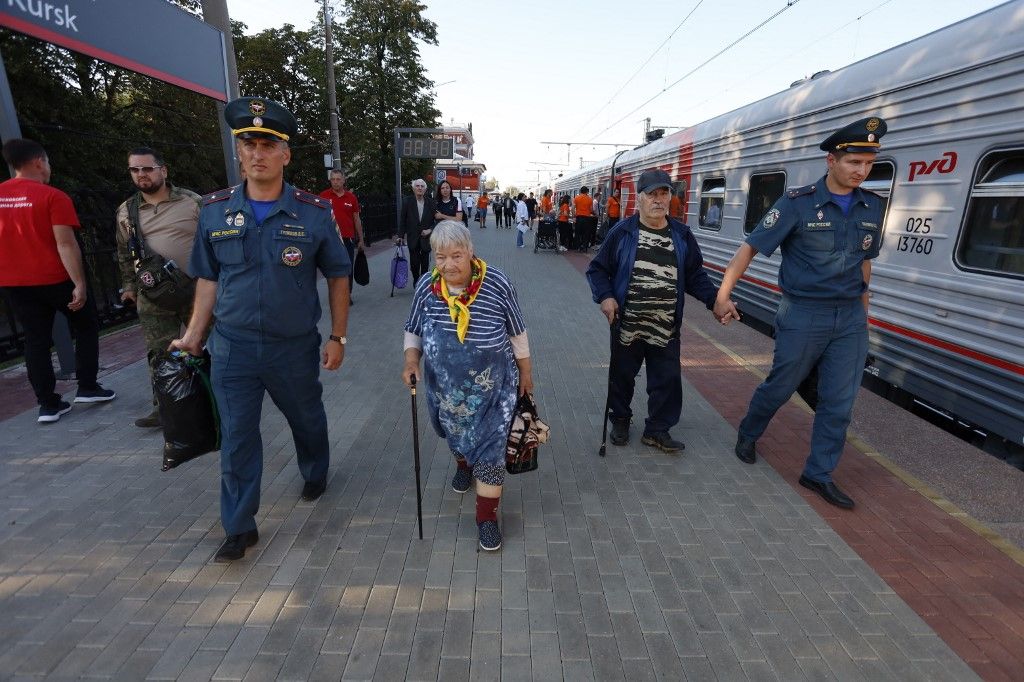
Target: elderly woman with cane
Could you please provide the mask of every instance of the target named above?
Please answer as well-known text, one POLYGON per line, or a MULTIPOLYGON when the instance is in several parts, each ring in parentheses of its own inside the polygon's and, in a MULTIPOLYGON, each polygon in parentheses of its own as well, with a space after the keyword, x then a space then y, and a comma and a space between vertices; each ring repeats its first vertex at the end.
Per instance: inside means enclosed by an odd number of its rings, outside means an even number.
POLYGON ((436 263, 429 277, 421 278, 414 293, 411 312, 405 327, 403 381, 410 387, 414 376, 427 395, 429 417, 437 433, 447 441, 458 466, 451 485, 457 493, 466 493, 476 478, 476 515, 481 549, 493 551, 501 547, 501 536, 497 521, 497 509, 504 481, 506 444, 518 396, 532 392, 533 385, 527 335, 515 289, 504 273, 474 256, 470 232, 462 223, 449 220, 438 223, 429 239, 436 263), (420 358, 425 358, 421 377, 420 358))

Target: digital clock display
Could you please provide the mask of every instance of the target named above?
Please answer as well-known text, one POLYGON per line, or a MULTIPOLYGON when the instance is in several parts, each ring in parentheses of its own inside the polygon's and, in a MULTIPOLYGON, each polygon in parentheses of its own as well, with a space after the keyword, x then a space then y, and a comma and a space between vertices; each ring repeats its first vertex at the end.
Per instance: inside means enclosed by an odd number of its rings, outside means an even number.
POLYGON ((454 158, 454 142, 450 139, 426 138, 415 138, 407 137, 399 139, 398 157, 403 158, 454 158))

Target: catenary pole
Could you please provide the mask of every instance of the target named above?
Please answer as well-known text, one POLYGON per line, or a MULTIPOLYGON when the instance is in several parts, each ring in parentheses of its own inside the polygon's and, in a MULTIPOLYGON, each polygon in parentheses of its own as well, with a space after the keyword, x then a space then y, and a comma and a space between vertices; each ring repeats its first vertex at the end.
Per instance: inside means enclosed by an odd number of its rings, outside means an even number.
POLYGON ((323 8, 327 81, 328 106, 330 114, 330 131, 332 143, 333 169, 341 169, 341 164, 338 109, 336 98, 336 86, 333 53, 333 42, 332 25, 333 19, 330 14, 328 0, 323 0, 323 8))

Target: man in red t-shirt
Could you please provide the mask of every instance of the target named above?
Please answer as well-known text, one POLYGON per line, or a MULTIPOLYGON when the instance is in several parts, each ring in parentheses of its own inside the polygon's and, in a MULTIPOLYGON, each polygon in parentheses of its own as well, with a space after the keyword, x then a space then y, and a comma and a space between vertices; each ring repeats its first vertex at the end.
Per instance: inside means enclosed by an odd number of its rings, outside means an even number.
POLYGON ((88 297, 85 271, 81 252, 74 233, 80 226, 70 196, 48 185, 51 171, 46 151, 36 141, 12 138, 3 145, 3 157, 15 171, 15 177, 0 184, 0 282, 24 331, 26 370, 39 404, 39 423, 55 422, 72 407, 54 391, 56 382, 51 360, 52 330, 57 311, 66 316, 76 339, 75 350, 78 389, 75 402, 104 402, 114 399, 115 393, 97 384, 98 360, 98 321, 94 302, 88 297))
MULTIPOLYGON (((346 188, 346 174, 342 169, 330 170, 330 181, 331 187, 321 192, 319 196, 330 201, 333 209, 333 213, 341 236, 349 255, 350 262, 354 263, 355 251, 357 247, 360 251, 365 248, 359 202, 355 194, 346 188)), ((350 274, 349 279, 350 293, 352 289, 352 278, 350 274)))

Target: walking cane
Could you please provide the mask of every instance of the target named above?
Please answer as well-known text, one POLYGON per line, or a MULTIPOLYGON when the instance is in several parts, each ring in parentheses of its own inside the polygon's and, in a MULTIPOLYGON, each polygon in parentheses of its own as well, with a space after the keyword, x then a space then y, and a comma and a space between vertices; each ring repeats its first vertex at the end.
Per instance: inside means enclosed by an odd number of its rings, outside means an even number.
POLYGON ((417 511, 419 539, 423 540, 423 526, 420 471, 420 459, 418 429, 418 423, 416 399, 416 377, 414 373, 410 375, 411 389, 412 424, 413 432, 414 456, 414 464, 416 484, 417 511))
POLYGON ((599 457, 606 457, 606 451, 607 431, 610 409, 610 395, 612 379, 612 351, 614 347, 618 318, 617 314, 614 322, 609 325, 610 329, 610 348, 608 376, 602 433, 602 440, 599 452, 599 457))

